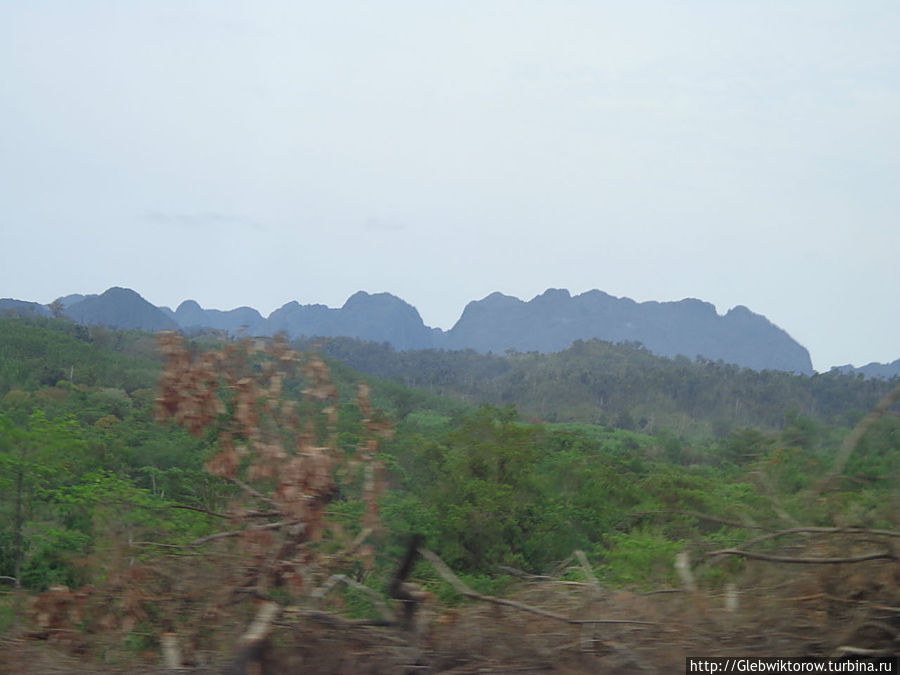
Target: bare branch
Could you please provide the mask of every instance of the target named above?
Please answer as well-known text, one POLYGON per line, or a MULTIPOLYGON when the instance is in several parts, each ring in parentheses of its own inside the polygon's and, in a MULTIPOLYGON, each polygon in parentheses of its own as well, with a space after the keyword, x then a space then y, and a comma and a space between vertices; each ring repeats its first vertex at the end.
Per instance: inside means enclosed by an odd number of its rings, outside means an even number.
POLYGON ((238 645, 238 654, 230 666, 225 672, 232 675, 248 672, 250 664, 258 660, 260 648, 271 629, 273 623, 281 612, 282 608, 278 603, 271 601, 266 601, 259 608, 253 622, 239 640, 238 645))
POLYGON ((394 615, 386 605, 383 598, 378 593, 343 574, 334 574, 325 583, 310 594, 313 599, 321 599, 326 595, 340 582, 354 589, 364 593, 370 597, 381 615, 383 620, 391 623, 395 623, 394 615))
POLYGON ((668 509, 666 510, 654 510, 635 512, 629 516, 636 516, 660 514, 676 514, 692 516, 699 519, 722 524, 737 528, 754 529, 767 531, 771 528, 734 521, 724 519, 693 511, 683 510, 668 509))
POLYGON ((900 607, 896 607, 884 605, 875 604, 869 601, 838 597, 827 593, 816 593, 814 594, 788 598, 789 602, 794 602, 823 599, 835 602, 857 605, 862 605, 874 609, 893 612, 900 612, 900 607))
POLYGON ((167 506, 169 508, 195 511, 216 517, 226 519, 232 519, 233 517, 226 514, 222 514, 201 508, 187 505, 171 504, 167 506))
POLYGON ((144 510, 159 511, 167 509, 176 509, 193 511, 224 519, 231 520, 246 517, 276 517, 284 515, 281 510, 260 511, 258 510, 246 510, 230 514, 216 512, 198 507, 180 504, 170 504, 163 506, 154 506, 135 503, 130 501, 120 500, 103 500, 105 504, 126 506, 134 508, 139 508, 144 510))
POLYGON ((861 556, 837 558, 801 558, 781 556, 772 556, 735 549, 723 549, 707 553, 707 557, 730 555, 770 562, 776 562, 800 564, 831 564, 856 563, 879 559, 898 560, 897 555, 891 552, 874 553, 861 556))
POLYGON ((862 438, 876 421, 885 414, 900 398, 900 385, 880 400, 872 410, 845 438, 837 455, 834 465, 828 477, 833 478, 843 473, 849 458, 862 438))
POLYGON ((267 503, 277 509, 280 516, 283 512, 279 508, 279 504, 273 500, 260 493, 249 485, 237 478, 233 477, 228 479, 249 494, 259 500, 267 503))
POLYGON ((584 572, 586 577, 595 590, 599 590, 599 583, 589 562, 584 552, 576 549, 575 554, 584 572))
POLYGON ((900 537, 900 532, 885 530, 875 530, 863 528, 840 528, 818 527, 797 527, 775 532, 748 541, 743 544, 744 548, 766 541, 785 536, 796 534, 812 533, 817 534, 862 534, 893 537, 900 537))
POLYGON ((242 530, 228 531, 202 537, 191 542, 189 545, 194 546, 216 540, 226 538, 240 536, 248 532, 266 530, 278 529, 290 525, 299 525, 303 526, 304 524, 297 521, 290 520, 286 520, 248 528, 242 530))
POLYGON ((388 588, 390 596, 400 601, 402 609, 401 623, 405 631, 413 628, 415 616, 421 602, 425 599, 425 595, 417 585, 406 581, 413 569, 420 550, 420 545, 424 540, 424 536, 418 533, 410 536, 404 556, 388 588))
POLYGON ((339 628, 364 627, 389 627, 397 625, 395 620, 388 621, 383 619, 348 619, 342 616, 317 610, 305 610, 298 607, 289 607, 285 609, 286 616, 294 616, 302 618, 314 620, 329 626, 339 628))
MULTIPOLYGON (((555 581, 555 577, 544 575, 536 575, 527 573, 519 569, 510 566, 500 565, 497 568, 519 578, 534 581, 555 581)), ((581 585, 587 585, 580 582, 572 582, 581 585)))
POLYGON ((450 583, 459 594, 474 599, 510 607, 574 625, 591 624, 629 624, 655 626, 660 625, 656 623, 632 620, 594 619, 574 619, 525 604, 492 596, 483 595, 474 591, 464 584, 436 554, 421 547, 418 552, 431 563, 440 576, 450 583))
POLYGON ((337 554, 336 559, 343 559, 355 553, 356 551, 373 532, 373 528, 364 528, 347 548, 337 554))

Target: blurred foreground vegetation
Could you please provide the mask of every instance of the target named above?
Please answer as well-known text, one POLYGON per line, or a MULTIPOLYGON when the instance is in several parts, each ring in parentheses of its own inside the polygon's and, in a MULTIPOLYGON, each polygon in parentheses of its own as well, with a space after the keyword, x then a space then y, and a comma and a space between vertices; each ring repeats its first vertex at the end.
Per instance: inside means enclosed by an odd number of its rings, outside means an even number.
MULTIPOLYGON (((829 475, 848 430, 895 384, 834 374, 807 378, 779 373, 754 373, 719 364, 655 358, 636 348, 584 342, 558 355, 400 354, 348 342, 338 344, 358 351, 346 361, 376 372, 380 354, 386 380, 361 375, 344 363, 331 361, 331 372, 343 402, 362 379, 371 383, 373 400, 395 422, 395 436, 380 447, 388 489, 381 503, 381 530, 372 535, 376 564, 347 568, 360 583, 383 590, 410 533, 424 534, 427 546, 479 592, 500 593, 514 575, 558 572, 576 549, 586 553, 601 584, 649 590, 678 585, 673 563, 677 552, 690 551, 701 583, 716 589, 741 572, 746 563, 737 557, 703 562, 705 552, 739 546, 754 535, 754 528, 784 529, 793 525, 896 529, 900 504, 900 418, 887 414, 864 436, 836 481, 829 475)), ((206 471, 204 463, 218 451, 215 433, 197 435, 154 421, 154 404, 161 365, 153 336, 42 320, 0 319, 0 575, 34 593, 59 584, 73 588, 110 582, 125 569, 162 558, 228 526, 219 516, 236 499, 235 485, 206 471)), ((329 505, 334 527, 355 528, 365 505, 342 493, 329 505)), ((362 413, 356 403, 342 403, 338 441, 349 448, 359 442, 362 413)), ((441 599, 455 603, 460 597, 428 567, 420 565, 417 576, 441 599)), ((361 616, 372 610, 369 602, 348 590, 346 610, 361 616)), ((143 609, 143 629, 127 624, 136 636, 166 622, 143 609)), ((284 396, 300 398, 300 391, 287 382, 284 396)), ((197 350, 216 341, 202 336, 193 342, 197 350)))

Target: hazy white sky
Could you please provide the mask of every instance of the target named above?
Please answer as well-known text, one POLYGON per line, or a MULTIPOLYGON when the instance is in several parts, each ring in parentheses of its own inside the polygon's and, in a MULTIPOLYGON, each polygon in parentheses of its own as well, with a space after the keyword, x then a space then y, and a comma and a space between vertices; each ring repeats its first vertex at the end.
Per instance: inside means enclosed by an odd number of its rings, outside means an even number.
POLYGON ((173 306, 190 297, 209 308, 252 305, 265 314, 291 300, 339 306, 356 290, 389 291, 416 305, 428 325, 450 328, 467 302, 498 290, 527 300, 551 286, 579 293, 593 288, 642 301, 696 297, 714 303, 721 314, 740 303, 770 318, 810 350, 815 368, 900 359, 900 4, 895 0, 730 0, 302 2, 0 0, 0 296, 46 302, 72 292, 95 293, 114 285, 131 287, 155 304, 173 306))

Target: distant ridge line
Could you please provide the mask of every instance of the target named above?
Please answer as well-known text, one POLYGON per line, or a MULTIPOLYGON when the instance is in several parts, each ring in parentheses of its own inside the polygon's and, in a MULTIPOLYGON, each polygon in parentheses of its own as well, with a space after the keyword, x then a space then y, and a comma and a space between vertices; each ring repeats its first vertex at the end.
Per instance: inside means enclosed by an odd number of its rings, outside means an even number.
MULTIPOLYGON (((468 303, 450 331, 426 326, 416 308, 393 294, 357 291, 338 309, 319 304, 302 305, 293 300, 264 317, 251 306, 226 310, 206 309, 188 298, 175 309, 154 306, 130 288, 113 287, 98 295, 70 295, 60 298, 53 310, 79 323, 153 331, 173 328, 184 331, 219 330, 235 335, 272 335, 283 331, 292 338, 327 337, 348 337, 388 344, 398 350, 439 349, 502 353, 509 351, 550 353, 564 350, 577 340, 598 339, 611 342, 637 342, 658 356, 704 358, 759 370, 777 370, 809 375, 814 373, 808 351, 788 334, 765 317, 740 304, 720 316, 712 304, 692 297, 672 302, 637 302, 595 290, 572 296, 567 289, 549 289, 527 301, 497 292, 468 303)), ((51 316, 51 306, 19 300, 0 299, 0 311, 51 316)), ((900 374, 900 360, 885 366, 870 363, 867 374, 883 377, 900 374)), ((842 366, 844 372, 853 372, 850 366, 842 366)))

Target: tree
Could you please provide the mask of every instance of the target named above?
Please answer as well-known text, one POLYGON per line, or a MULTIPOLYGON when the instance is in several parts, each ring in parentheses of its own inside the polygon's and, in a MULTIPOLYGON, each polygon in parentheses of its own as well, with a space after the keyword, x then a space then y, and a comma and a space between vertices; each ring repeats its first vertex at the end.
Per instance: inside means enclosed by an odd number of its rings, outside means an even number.
POLYGON ((360 385, 356 405, 361 414, 363 428, 348 445, 337 430, 342 406, 327 365, 319 357, 291 350, 283 339, 233 342, 207 352, 194 352, 177 333, 165 333, 160 340, 166 360, 156 407, 160 420, 168 419, 198 435, 210 434, 216 439, 216 452, 206 463, 207 470, 238 488, 240 498, 232 502, 228 513, 241 527, 210 536, 209 541, 238 537, 255 552, 246 558, 243 574, 259 594, 278 586, 296 597, 306 596, 347 558, 330 556, 334 548, 349 547, 353 533, 360 537, 351 550, 372 551, 360 545, 376 526, 379 497, 383 484, 379 439, 389 435, 392 428, 370 404, 368 386, 360 385), (340 511, 336 503, 359 502, 363 512, 354 533, 328 519, 328 511, 340 511))
POLYGON ((65 306, 60 298, 58 298, 48 305, 48 307, 53 317, 54 318, 59 319, 64 317, 65 306))
POLYGON ((537 442, 540 432, 533 427, 517 423, 515 408, 484 405, 472 414, 462 417, 446 435, 442 443, 424 443, 411 459, 412 487, 419 505, 407 504, 406 509, 416 521, 415 525, 429 534, 432 545, 454 566, 471 571, 489 569, 498 564, 527 565, 523 547, 527 543, 529 530, 534 526, 540 501, 532 472, 538 453, 537 442))
POLYGON ((17 425, 7 416, 0 414, 0 494, 7 495, 3 516, 11 523, 12 540, 7 544, 12 552, 1 557, 12 567, 3 573, 11 572, 17 586, 21 586, 27 546, 26 525, 39 509, 49 510, 54 491, 73 482, 78 473, 89 468, 85 463, 86 444, 76 423, 70 419, 49 421, 42 411, 32 413, 24 425, 17 425))

